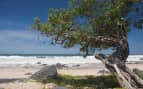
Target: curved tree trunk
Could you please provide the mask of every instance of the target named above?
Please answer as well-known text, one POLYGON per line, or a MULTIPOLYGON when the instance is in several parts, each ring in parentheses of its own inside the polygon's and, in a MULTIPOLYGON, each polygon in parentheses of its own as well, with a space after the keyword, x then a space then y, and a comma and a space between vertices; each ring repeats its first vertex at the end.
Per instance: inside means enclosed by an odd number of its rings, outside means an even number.
POLYGON ((101 60, 105 65, 108 70, 115 75, 121 87, 123 87, 127 89, 141 89, 139 88, 143 89, 143 80, 139 77, 130 69, 125 65, 125 62, 129 54, 129 49, 127 40, 122 39, 119 41, 118 42, 115 48, 116 48, 116 50, 112 55, 108 56, 101 54, 95 55, 96 58, 101 60))

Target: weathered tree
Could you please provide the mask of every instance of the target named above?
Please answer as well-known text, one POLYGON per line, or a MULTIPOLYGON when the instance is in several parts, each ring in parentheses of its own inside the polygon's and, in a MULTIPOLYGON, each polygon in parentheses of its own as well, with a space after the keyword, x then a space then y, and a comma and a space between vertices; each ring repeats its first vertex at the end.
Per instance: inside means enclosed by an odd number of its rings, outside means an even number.
MULTIPOLYGON (((101 54, 96 54, 95 57, 103 62, 107 68, 111 72, 115 75, 121 86, 121 87, 125 87, 127 89, 134 89, 143 88, 143 80, 139 77, 130 69, 125 64, 129 54, 129 47, 127 39, 127 35, 129 31, 128 25, 133 24, 127 19, 129 18, 124 18, 126 14, 126 13, 130 11, 130 7, 132 4, 134 0, 69 0, 69 3, 68 8, 64 9, 65 8, 57 9, 50 9, 49 11, 49 15, 47 20, 45 23, 41 23, 39 18, 35 18, 35 22, 33 26, 34 29, 37 29, 47 36, 51 36, 53 40, 52 39, 52 44, 62 44, 64 48, 72 47, 76 44, 82 45, 81 46, 81 51, 85 52, 87 57, 90 53, 94 53, 97 49, 106 49, 111 48, 113 49, 113 53, 109 55, 101 54)), ((137 27, 141 27, 141 25, 143 21, 139 21, 140 23, 135 22, 137 27)), ((141 0, 136 0, 139 1, 141 0)))

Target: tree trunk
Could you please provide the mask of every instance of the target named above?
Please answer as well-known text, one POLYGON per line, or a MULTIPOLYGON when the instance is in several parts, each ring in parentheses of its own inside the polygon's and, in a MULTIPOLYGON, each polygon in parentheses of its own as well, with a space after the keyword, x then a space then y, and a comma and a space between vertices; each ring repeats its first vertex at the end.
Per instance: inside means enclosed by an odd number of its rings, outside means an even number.
POLYGON ((105 65, 108 70, 113 74, 115 75, 121 87, 123 87, 127 89, 143 89, 143 80, 139 77, 130 69, 126 66, 125 62, 129 54, 129 50, 128 43, 126 40, 120 40, 118 44, 117 42, 118 45, 116 46, 116 50, 112 55, 108 56, 101 54, 99 54, 95 56, 96 58, 101 60, 105 65))

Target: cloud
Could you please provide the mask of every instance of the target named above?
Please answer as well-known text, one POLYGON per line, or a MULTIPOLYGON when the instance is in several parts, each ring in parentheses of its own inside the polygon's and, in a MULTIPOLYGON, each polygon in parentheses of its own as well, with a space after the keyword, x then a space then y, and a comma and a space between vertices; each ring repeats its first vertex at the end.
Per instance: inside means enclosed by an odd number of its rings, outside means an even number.
POLYGON ((26 54, 30 53, 32 54, 36 53, 53 54, 72 54, 79 53, 79 49, 77 47, 68 49, 63 48, 61 45, 51 45, 50 42, 50 38, 44 37, 46 36, 40 35, 41 34, 37 31, 29 30, 13 30, 9 29, 5 30, 4 29, 2 30, 1 28, 0 33, 0 53, 26 53, 26 54))
POLYGON ((0 30, 3 29, 10 29, 8 30, 13 29, 31 29, 31 26, 28 24, 22 23, 24 22, 17 22, 12 20, 8 20, 4 19, 5 20, 1 19, 0 22, 0 30))
POLYGON ((28 39, 26 40, 31 39, 35 39, 36 38, 38 33, 33 31, 27 30, 0 30, 0 38, 1 40, 4 39, 4 40, 8 39, 6 40, 14 38, 23 39, 28 39))
MULTIPOLYGON (((16 26, 20 26, 20 24, 17 23, 12 20, 8 20, 4 19, 3 21, 1 18, 0 22, 0 26, 11 26, 9 27, 16 26)), ((21 24, 21 27, 23 25, 25 24, 21 24)))
POLYGON ((5 21, 7 20, 3 21, 0 21, 0 25, 9 25, 7 26, 17 25, 15 23, 11 21, 5 21))

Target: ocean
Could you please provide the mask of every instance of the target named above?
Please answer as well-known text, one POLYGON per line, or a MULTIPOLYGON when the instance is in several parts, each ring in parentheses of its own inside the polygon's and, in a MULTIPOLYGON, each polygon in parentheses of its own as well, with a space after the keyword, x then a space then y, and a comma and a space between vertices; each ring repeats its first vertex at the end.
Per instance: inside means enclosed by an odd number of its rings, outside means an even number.
MULTIPOLYGON (((101 63, 100 61, 94 58, 94 56, 89 56, 85 58, 82 56, 68 56, 70 55, 63 56, 59 56, 49 55, 51 56, 47 55, 49 56, 45 55, 0 55, 0 66, 8 66, 12 65, 10 66, 19 65, 23 66, 26 65, 30 65, 41 64, 45 64, 50 65, 59 63, 64 64, 78 64, 93 63, 101 63)), ((141 62, 143 62, 143 55, 129 55, 128 59, 127 60, 128 63, 141 62)))

